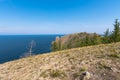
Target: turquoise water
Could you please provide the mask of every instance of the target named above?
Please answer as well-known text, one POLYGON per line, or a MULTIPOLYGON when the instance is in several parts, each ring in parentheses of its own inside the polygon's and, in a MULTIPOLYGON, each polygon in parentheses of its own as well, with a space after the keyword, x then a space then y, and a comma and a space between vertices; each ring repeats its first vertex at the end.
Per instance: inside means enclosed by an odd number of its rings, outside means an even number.
POLYGON ((6 36, 2 35, 0 37, 0 63, 3 63, 9 61, 18 59, 22 56, 23 56, 27 53, 28 53, 30 46, 31 41, 34 41, 34 45, 32 49, 32 52, 34 55, 39 54, 50 52, 51 52, 50 47, 51 49, 51 42, 55 40, 56 36, 63 36, 61 35, 4 35, 6 36))

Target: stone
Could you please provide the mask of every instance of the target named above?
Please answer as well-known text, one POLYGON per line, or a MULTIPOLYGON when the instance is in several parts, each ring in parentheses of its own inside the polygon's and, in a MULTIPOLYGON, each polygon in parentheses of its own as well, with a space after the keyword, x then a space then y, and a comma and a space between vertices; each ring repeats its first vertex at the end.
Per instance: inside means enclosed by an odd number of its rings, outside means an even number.
POLYGON ((82 72, 80 76, 80 79, 78 80, 89 80, 91 78, 91 74, 87 71, 83 72, 82 72))

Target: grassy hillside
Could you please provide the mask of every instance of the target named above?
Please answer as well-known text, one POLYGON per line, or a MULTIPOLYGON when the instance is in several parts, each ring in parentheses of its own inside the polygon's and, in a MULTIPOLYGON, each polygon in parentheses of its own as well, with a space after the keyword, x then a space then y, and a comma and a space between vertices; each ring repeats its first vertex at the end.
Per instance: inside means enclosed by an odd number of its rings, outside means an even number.
POLYGON ((5 64, 0 64, 0 80, 120 80, 120 43, 114 43, 110 44, 104 44, 95 46, 91 46, 79 48, 75 48, 73 49, 60 51, 47 54, 44 54, 30 57, 10 62, 4 63, 5 64))

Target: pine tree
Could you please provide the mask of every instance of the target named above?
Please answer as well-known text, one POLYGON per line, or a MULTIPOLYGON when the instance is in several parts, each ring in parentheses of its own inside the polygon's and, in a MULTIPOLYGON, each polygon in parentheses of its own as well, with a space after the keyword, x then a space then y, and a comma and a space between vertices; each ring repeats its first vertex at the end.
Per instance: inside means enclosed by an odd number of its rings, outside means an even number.
POLYGON ((93 45, 97 45, 101 43, 101 37, 95 33, 94 32, 93 39, 93 43, 92 41, 93 45))
POLYGON ((61 39, 58 35, 56 38, 56 42, 55 40, 57 47, 58 48, 56 49, 61 50, 61 39))
POLYGON ((51 50, 53 51, 57 51, 58 50, 57 43, 56 42, 52 42, 52 46, 51 50))
POLYGON ((116 19, 115 22, 114 26, 114 30, 111 37, 112 37, 113 42, 116 42, 120 41, 120 22, 119 24, 118 19, 116 19))
POLYGON ((105 33, 104 31, 104 37, 108 37, 109 35, 109 29, 107 29, 105 33))
POLYGON ((51 50, 53 51, 57 51, 61 50, 61 41, 60 37, 57 36, 55 41, 52 42, 52 46, 51 50))
POLYGON ((104 33, 104 36, 102 40, 103 43, 110 43, 110 32, 108 28, 104 33))
POLYGON ((91 38, 88 36, 86 36, 85 41, 85 46, 90 46, 91 44, 91 38))

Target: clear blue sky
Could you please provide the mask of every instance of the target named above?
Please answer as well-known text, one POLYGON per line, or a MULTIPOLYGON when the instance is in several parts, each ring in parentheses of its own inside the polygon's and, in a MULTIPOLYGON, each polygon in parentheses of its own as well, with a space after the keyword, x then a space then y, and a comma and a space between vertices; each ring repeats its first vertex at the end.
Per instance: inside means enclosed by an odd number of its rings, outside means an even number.
POLYGON ((90 32, 96 32, 101 34, 108 28, 113 29, 113 23, 116 18, 119 19, 120 19, 120 0, 0 0, 0 34, 67 34, 79 32, 85 32, 83 31, 90 32))

